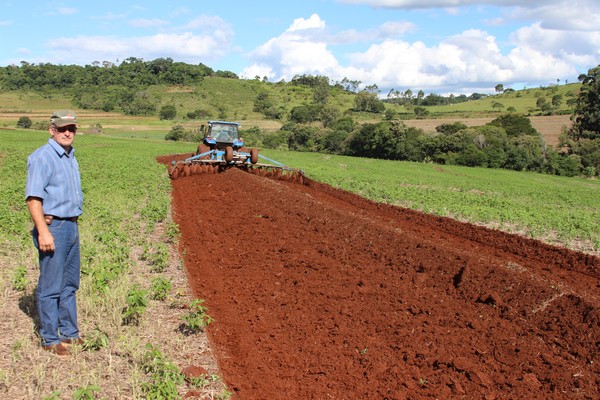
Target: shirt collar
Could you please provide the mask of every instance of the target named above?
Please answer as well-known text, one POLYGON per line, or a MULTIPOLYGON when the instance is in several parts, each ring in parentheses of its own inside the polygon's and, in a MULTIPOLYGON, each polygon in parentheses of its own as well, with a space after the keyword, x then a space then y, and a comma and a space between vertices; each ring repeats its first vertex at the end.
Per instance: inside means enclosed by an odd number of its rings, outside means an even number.
POLYGON ((67 157, 71 157, 74 153, 74 149, 71 145, 71 150, 68 154, 67 152, 64 148, 57 143, 54 139, 50 138, 49 140, 48 138, 48 142, 52 147, 58 154, 60 156, 66 155, 67 157))

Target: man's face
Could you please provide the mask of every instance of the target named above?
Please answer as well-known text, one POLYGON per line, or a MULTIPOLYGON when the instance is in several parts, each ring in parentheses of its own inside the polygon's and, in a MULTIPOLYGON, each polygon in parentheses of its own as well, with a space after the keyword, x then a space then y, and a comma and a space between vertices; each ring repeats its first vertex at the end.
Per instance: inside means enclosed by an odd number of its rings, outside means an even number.
POLYGON ((69 125, 62 127, 50 126, 50 135, 59 145, 65 149, 69 149, 73 143, 76 132, 76 125, 69 125))

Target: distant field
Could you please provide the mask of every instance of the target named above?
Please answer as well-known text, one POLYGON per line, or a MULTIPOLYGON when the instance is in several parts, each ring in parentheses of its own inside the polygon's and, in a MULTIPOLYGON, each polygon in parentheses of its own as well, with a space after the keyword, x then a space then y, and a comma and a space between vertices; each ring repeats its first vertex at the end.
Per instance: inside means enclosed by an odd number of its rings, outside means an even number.
MULTIPOLYGON (((179 120, 175 121, 161 121, 155 116, 126 116, 120 113, 75 109, 83 132, 92 125, 100 124, 106 134, 119 137, 149 139, 162 139, 175 123, 182 123, 188 129, 197 129, 206 120, 189 120, 181 118, 189 111, 199 109, 214 113, 213 117, 206 119, 216 119, 218 104, 223 107, 228 120, 240 122, 243 128, 257 127, 264 131, 273 132, 281 127, 282 122, 266 119, 260 114, 252 111, 253 100, 260 91, 266 91, 280 108, 289 111, 293 106, 310 103, 312 91, 306 87, 262 83, 255 80, 214 79, 205 79, 199 86, 181 87, 156 86, 147 89, 162 104, 177 104, 179 120)), ((469 126, 483 125, 506 112, 509 107, 514 107, 517 112, 525 114, 540 112, 535 109, 537 99, 543 97, 550 101, 555 94, 562 95, 560 111, 568 111, 567 101, 577 95, 580 85, 576 83, 545 88, 533 88, 520 91, 489 96, 480 100, 445 106, 427 107, 433 117, 426 119, 411 119, 403 121, 408 125, 432 132, 440 124, 460 121, 469 126), (491 106, 495 102, 503 104, 503 108, 495 109, 491 106)), ((33 122, 46 121, 53 110, 61 108, 73 108, 68 98, 54 94, 30 92, 0 92, 0 129, 13 129, 20 116, 29 116, 33 122)), ((533 125, 545 138, 547 143, 555 146, 564 126, 570 126, 570 115, 555 115, 546 117, 536 116, 530 117, 533 125)), ((352 93, 332 91, 329 102, 340 110, 352 109, 352 93)), ((384 116, 380 114, 352 113, 359 122, 379 122, 384 116)), ((404 115, 410 115, 411 111, 402 106, 386 105, 404 115)))
MULTIPOLYGON (((551 116, 533 116, 529 117, 533 126, 544 138, 547 144, 554 146, 558 145, 560 135, 564 127, 571 127, 570 115, 553 115, 551 116)), ((416 119, 402 121, 408 126, 419 128, 427 132, 433 132, 437 126, 447 123, 461 122, 468 126, 478 126, 485 125, 497 117, 488 117, 466 118, 452 117, 450 118, 428 119, 416 119)))

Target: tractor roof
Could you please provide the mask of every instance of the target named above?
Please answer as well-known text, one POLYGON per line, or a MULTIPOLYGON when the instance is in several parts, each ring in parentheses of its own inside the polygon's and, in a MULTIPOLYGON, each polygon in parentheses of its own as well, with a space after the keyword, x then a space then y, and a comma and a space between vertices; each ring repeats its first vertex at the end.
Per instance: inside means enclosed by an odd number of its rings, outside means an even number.
POLYGON ((221 124, 222 125, 229 125, 240 126, 240 123, 235 122, 219 121, 208 121, 208 124, 211 125, 221 124))

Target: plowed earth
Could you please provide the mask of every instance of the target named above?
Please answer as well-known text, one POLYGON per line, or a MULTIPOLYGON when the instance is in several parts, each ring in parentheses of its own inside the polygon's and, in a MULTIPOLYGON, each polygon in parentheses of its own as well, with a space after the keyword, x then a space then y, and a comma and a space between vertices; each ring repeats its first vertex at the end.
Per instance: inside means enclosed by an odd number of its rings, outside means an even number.
POLYGON ((173 212, 181 232, 180 244, 189 280, 195 295, 206 300, 209 315, 216 320, 207 330, 223 376, 235 399, 595 399, 600 398, 600 288, 599 273, 600 259, 509 234, 370 201, 310 180, 306 186, 253 175, 234 168, 222 173, 197 175, 173 180, 173 212))

